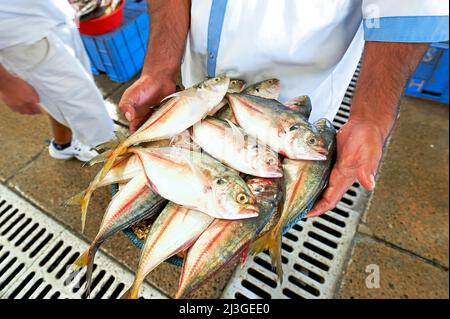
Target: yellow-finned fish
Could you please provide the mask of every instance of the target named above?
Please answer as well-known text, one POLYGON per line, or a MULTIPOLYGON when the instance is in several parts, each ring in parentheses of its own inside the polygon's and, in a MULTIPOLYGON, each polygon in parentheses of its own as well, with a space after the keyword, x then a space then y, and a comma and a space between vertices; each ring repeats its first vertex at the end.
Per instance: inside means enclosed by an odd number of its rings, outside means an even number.
POLYGON ((89 296, 91 279, 94 257, 101 244, 110 237, 120 231, 127 228, 143 219, 148 218, 160 211, 167 201, 157 194, 149 187, 145 175, 142 171, 130 181, 114 196, 107 209, 101 223, 99 231, 89 247, 74 263, 73 268, 79 268, 87 266, 86 279, 86 291, 89 296))
MULTIPOLYGON (((165 98, 163 101, 167 100, 159 109, 155 111, 145 123, 134 133, 118 144, 117 146, 110 154, 98 177, 93 180, 91 184, 95 187, 106 175, 111 168, 117 157, 127 152, 128 147, 136 144, 158 140, 168 139, 182 132, 205 117, 211 109, 219 103, 224 97, 229 86, 230 79, 225 76, 219 76, 207 80, 183 91, 177 92, 165 98)), ((81 204, 82 210, 86 210, 87 200, 83 199, 81 204)))
POLYGON ((304 215, 327 184, 329 174, 333 164, 335 149, 335 137, 336 131, 330 122, 326 119, 322 119, 314 123, 314 124, 322 135, 328 148, 329 155, 326 161, 311 161, 283 159, 283 165, 285 184, 285 198, 282 207, 282 212, 279 220, 276 226, 268 233, 259 240, 258 247, 254 247, 255 253, 268 249, 272 258, 272 265, 276 267, 280 282, 283 278, 281 259, 281 241, 283 232, 294 224, 304 215))
POLYGON ((132 300, 138 298, 139 290, 142 283, 146 276, 161 263, 165 260, 190 247, 196 240, 207 228, 215 219, 206 214, 169 202, 153 224, 145 241, 145 245, 142 249, 139 263, 133 283, 128 292, 123 296, 132 300))
POLYGON ((250 95, 237 93, 239 94, 229 94, 228 99, 234 115, 238 123, 248 134, 258 138, 259 141, 268 145, 275 151, 291 159, 316 160, 326 160, 328 151, 323 138, 318 132, 316 128, 311 124, 300 114, 296 111, 290 109, 281 103, 273 99, 267 99, 250 95))
POLYGON ((267 179, 252 177, 248 179, 248 185, 258 202, 260 207, 260 213, 258 217, 242 220, 229 221, 231 220, 216 219, 200 236, 189 250, 184 261, 176 298, 182 298, 188 296, 201 285, 224 267, 240 257, 244 263, 251 244, 276 212, 282 196, 279 188, 282 179, 267 179))
MULTIPOLYGON (((243 92, 243 93, 252 95, 259 96, 270 99, 278 99, 281 90, 280 81, 277 79, 270 79, 259 82, 247 87, 243 92)), ((237 124, 231 109, 229 105, 226 105, 219 110, 215 115, 216 118, 224 120, 228 120, 235 124, 237 124)), ((230 93, 240 93, 238 92, 227 92, 230 93)))
MULTIPOLYGON (((242 80, 238 79, 231 79, 230 82, 229 89, 228 87, 227 93, 237 93, 242 92, 246 84, 246 82, 242 80)), ((228 102, 226 98, 223 98, 221 102, 212 109, 207 115, 212 116, 224 107, 225 107, 228 102)))
POLYGON ((104 178, 100 180, 98 172, 97 176, 94 179, 95 183, 91 182, 87 189, 69 199, 66 203, 68 205, 81 205, 81 231, 84 232, 88 205, 93 192, 98 188, 116 183, 123 183, 128 181, 142 171, 142 165, 137 156, 133 154, 127 154, 127 155, 115 162, 111 169, 104 178))
POLYGON ((229 121, 228 122, 207 116, 207 118, 193 126, 192 138, 202 149, 215 158, 221 161, 230 167, 235 169, 243 173, 255 176, 271 178, 281 177, 283 173, 278 158, 278 154, 265 145, 260 144, 258 140, 250 136, 243 130, 239 128, 229 121))
POLYGON ((145 149, 134 147, 129 150, 136 154, 141 161, 150 184, 155 191, 163 197, 177 204, 203 212, 215 218, 232 219, 242 219, 258 216, 258 209, 255 198, 251 193, 247 185, 237 173, 206 154, 176 147, 150 148, 145 149))

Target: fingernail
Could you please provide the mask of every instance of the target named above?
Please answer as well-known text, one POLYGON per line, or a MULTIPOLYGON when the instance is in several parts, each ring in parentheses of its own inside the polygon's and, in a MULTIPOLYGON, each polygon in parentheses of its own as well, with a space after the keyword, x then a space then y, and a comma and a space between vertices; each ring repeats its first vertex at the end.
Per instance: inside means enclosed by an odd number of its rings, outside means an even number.
POLYGON ((374 174, 371 174, 370 177, 371 189, 374 189, 375 185, 375 181, 374 174))
POLYGON ((133 120, 131 119, 131 115, 128 111, 127 113, 126 111, 125 116, 128 121, 129 121, 133 120))

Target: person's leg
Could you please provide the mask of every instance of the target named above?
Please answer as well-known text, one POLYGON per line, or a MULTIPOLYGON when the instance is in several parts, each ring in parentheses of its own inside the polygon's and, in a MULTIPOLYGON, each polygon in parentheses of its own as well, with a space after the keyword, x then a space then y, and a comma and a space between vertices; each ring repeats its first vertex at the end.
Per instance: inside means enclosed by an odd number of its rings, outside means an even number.
POLYGON ((57 121, 50 115, 48 115, 51 128, 54 138, 54 142, 59 145, 70 145, 72 138, 72 133, 70 129, 57 121))

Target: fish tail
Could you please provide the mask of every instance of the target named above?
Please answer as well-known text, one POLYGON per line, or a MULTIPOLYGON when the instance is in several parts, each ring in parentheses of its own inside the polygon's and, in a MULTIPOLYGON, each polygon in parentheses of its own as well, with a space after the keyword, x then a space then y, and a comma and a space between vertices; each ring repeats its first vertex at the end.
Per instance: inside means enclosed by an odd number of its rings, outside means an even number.
POLYGON ((90 246, 86 251, 75 260, 72 266, 76 269, 85 267, 88 264, 89 260, 89 256, 91 248, 90 246))
POLYGON ((87 266, 86 275, 86 289, 85 291, 87 296, 89 297, 90 293, 92 278, 93 267, 94 261, 94 255, 98 248, 98 244, 94 241, 88 249, 80 256, 76 259, 72 266, 72 267, 76 269, 81 268, 87 266))
POLYGON ((129 290, 128 290, 122 295, 121 299, 138 299, 139 295, 140 285, 141 287, 141 282, 138 282, 135 280, 129 290))
POLYGON ((90 199, 94 190, 93 188, 89 187, 86 191, 84 197, 82 198, 81 205, 81 233, 84 233, 86 221, 87 213, 87 211, 90 199))
POLYGON ((77 206, 81 205, 83 199, 87 191, 88 190, 84 190, 79 193, 73 196, 66 201, 65 201, 64 205, 67 206, 77 206))
POLYGON ((86 163, 89 166, 93 166, 93 165, 107 161, 107 160, 113 151, 114 150, 108 150, 104 152, 99 154, 86 163))
POLYGON ((102 180, 106 175, 112 167, 116 158, 121 155, 127 152, 127 146, 120 144, 108 157, 108 158, 104 166, 100 172, 99 176, 99 180, 102 180))
POLYGON ((108 141, 104 143, 100 144, 96 146, 96 149, 111 149, 115 148, 119 145, 121 141, 120 140, 117 136, 108 141))
POLYGON ((271 258, 271 263, 273 268, 276 268, 276 270, 278 277, 278 279, 282 284, 283 278, 282 260, 281 249, 282 239, 281 230, 277 227, 273 229, 273 230, 270 234, 270 235, 267 241, 267 247, 269 251, 271 258))

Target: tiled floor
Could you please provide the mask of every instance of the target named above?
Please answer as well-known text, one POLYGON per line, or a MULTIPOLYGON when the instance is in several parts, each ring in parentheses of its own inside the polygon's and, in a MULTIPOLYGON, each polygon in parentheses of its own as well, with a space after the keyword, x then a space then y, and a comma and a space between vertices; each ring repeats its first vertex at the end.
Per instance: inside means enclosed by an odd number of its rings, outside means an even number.
MULTIPOLYGON (((371 202, 363 218, 348 267, 343 273, 341 286, 335 296, 342 298, 411 298, 448 297, 448 121, 448 106, 415 99, 403 99, 401 115, 386 153, 371 202), (380 288, 366 288, 367 265, 377 265, 380 273, 380 288)), ((13 113, 4 105, 0 103, 0 182, 14 189, 36 205, 65 224, 76 233, 80 232, 79 212, 77 208, 63 206, 64 201, 87 186, 98 168, 82 167, 78 161, 54 161, 47 154, 46 141, 50 136, 45 116, 21 116, 13 113)), ((117 234, 102 246, 105 251, 130 268, 135 269, 140 252, 122 234, 117 234)), ((126 120, 117 112, 116 107, 121 95, 131 82, 120 84, 111 81, 104 76, 99 76, 95 79, 107 103, 110 113, 119 125, 126 125, 126 120)), ((174 295, 178 281, 179 268, 165 263, 156 269, 149 277, 149 281, 169 295, 174 295)), ((109 189, 105 187, 94 195, 88 217, 85 238, 92 239, 101 220, 102 214, 110 198, 109 189)), ((219 296, 231 273, 230 268, 197 293, 197 297, 215 298, 219 296)))

